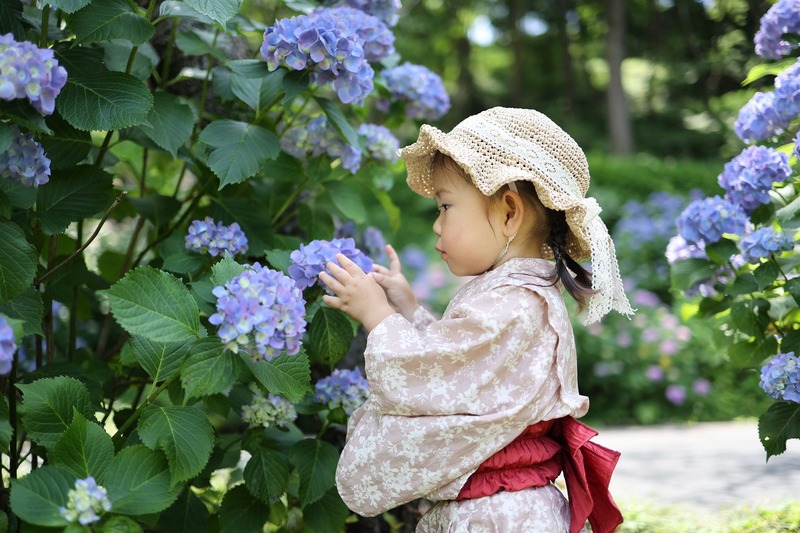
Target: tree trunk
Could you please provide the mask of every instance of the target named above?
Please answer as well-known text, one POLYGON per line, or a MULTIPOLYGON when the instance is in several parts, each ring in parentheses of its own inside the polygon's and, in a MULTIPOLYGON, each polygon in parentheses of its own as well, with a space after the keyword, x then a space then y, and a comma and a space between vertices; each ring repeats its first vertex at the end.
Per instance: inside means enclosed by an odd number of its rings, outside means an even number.
POLYGON ((630 155, 633 151, 633 143, 631 122, 627 102, 622 83, 622 62, 624 58, 625 20, 625 11, 624 0, 606 0, 608 29, 607 42, 607 59, 609 70, 609 84, 607 94, 607 106, 609 133, 611 143, 610 147, 611 153, 618 155, 630 155))
POLYGON ((507 4, 508 8, 508 25, 510 45, 513 57, 513 62, 510 71, 510 86, 509 94, 511 106, 523 106, 525 92, 524 77, 525 70, 524 57, 524 46, 523 35, 519 28, 520 21, 525 12, 521 0, 508 0, 507 4))
POLYGON ((574 120, 577 116, 577 100, 576 81, 574 73, 574 63, 571 50, 569 32, 567 26, 567 11, 571 3, 562 0, 559 4, 557 29, 559 45, 562 51, 561 53, 563 70, 566 115, 570 120, 574 120))

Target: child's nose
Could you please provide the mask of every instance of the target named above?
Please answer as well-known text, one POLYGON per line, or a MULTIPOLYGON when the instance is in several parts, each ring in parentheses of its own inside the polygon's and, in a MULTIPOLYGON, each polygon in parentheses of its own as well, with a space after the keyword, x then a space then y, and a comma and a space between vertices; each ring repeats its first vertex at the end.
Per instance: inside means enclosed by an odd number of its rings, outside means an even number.
POLYGON ((437 217, 433 225, 433 231, 436 236, 439 237, 441 233, 441 228, 440 217, 437 217))

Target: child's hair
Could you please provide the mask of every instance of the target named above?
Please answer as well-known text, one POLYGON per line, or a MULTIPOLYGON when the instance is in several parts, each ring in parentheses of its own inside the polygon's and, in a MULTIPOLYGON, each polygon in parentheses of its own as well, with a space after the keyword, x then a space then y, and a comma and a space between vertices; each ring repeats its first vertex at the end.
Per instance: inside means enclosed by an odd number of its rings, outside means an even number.
MULTIPOLYGON (((585 305, 587 298, 596 292, 592 288, 592 275, 566 252, 566 237, 569 230, 565 212, 550 209, 542 204, 532 182, 523 180, 515 182, 520 196, 532 209, 537 219, 534 231, 536 236, 552 250, 555 262, 555 269, 553 273, 547 280, 553 285, 560 282, 566 290, 577 303, 582 310, 585 305)), ((470 177, 453 158, 437 150, 433 157, 432 169, 447 170, 457 175, 474 186, 470 177)), ((487 202, 493 202, 499 200, 507 186, 503 186, 492 196, 485 196, 487 202)))

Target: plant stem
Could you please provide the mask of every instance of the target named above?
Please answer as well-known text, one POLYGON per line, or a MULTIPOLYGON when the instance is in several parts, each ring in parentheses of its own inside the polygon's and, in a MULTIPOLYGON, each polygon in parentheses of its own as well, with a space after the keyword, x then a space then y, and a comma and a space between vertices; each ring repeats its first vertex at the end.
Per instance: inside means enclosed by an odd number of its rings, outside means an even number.
POLYGON ((173 56, 178 27, 174 20, 171 20, 172 26, 163 63, 160 84, 161 88, 163 89, 168 78, 173 56))
POLYGON ((297 186, 287 198, 279 209, 273 216, 271 220, 271 226, 274 227, 277 221, 280 217, 296 199, 303 190, 305 186, 309 180, 306 178, 297 186))
POLYGON ((120 444, 125 435, 125 433, 138 419, 145 408, 151 405, 160 394, 165 390, 178 378, 179 374, 176 372, 150 393, 147 398, 125 422, 117 431, 113 436, 112 440, 116 446, 120 444))
POLYGON ((9 414, 9 421, 11 428, 11 438, 9 446, 9 472, 10 478, 15 479, 17 476, 18 457, 17 448, 17 430, 18 426, 17 413, 17 400, 15 387, 19 357, 19 353, 17 350, 12 357, 12 368, 9 375, 8 390, 9 414))
POLYGON ((50 4, 45 4, 42 9, 41 27, 40 44, 40 48, 47 48, 48 44, 49 21, 50 13, 50 4))

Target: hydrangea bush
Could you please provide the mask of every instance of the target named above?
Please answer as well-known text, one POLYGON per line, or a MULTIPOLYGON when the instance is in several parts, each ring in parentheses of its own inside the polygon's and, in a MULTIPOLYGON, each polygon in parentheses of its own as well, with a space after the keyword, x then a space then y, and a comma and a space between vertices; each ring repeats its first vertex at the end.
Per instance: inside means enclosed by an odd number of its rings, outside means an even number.
POLYGON ((799 137, 796 132, 800 110, 800 61, 786 56, 794 53, 800 29, 800 3, 796 0, 779 0, 763 15, 755 40, 755 54, 771 61, 755 67, 748 76, 748 81, 773 76, 774 90, 760 90, 742 107, 733 129, 746 147, 724 167, 717 180, 725 195, 693 201, 677 218, 678 233, 667 248, 667 256, 672 266, 672 284, 676 289, 698 297, 694 310, 695 315, 723 321, 721 340, 726 344, 729 360, 738 368, 760 370, 762 391, 776 400, 759 418, 759 434, 768 458, 786 451, 786 440, 800 437, 800 397, 797 393, 797 360, 794 354, 800 352, 800 265, 798 261, 797 234, 800 217, 800 196, 798 186, 799 137))
MULTIPOLYGON (((398 139, 382 122, 412 132, 417 125, 405 109, 432 105, 426 94, 389 94, 382 73, 400 63, 392 33, 400 30, 400 1, 262 2, 256 10, 241 1, 5 0, 0 11, 0 400, 0 445, 5 498, 0 499, 0 522, 7 518, 9 531, 305 531, 334 532, 355 521, 335 491, 334 473, 348 415, 365 398, 364 379, 345 367, 344 354, 359 353, 357 325, 344 314, 323 304, 316 277, 339 250, 370 271, 378 237, 367 222, 380 219, 383 232, 400 228, 400 211, 390 197, 398 139), (370 250, 334 233, 345 222, 369 236, 370 250)), ((439 77, 429 73, 438 117, 450 106, 439 77)))

